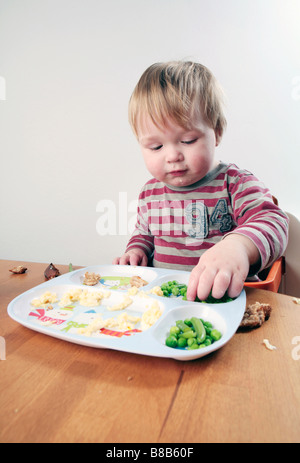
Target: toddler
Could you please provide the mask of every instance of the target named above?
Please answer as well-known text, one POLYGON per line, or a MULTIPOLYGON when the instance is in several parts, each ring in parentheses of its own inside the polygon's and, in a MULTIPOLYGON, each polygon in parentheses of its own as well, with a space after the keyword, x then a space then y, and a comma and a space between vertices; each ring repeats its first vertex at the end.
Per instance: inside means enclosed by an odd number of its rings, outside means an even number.
POLYGON ((114 259, 113 264, 140 265, 191 271, 188 285, 187 300, 194 300, 196 296, 204 300, 212 290, 212 297, 220 298, 227 292, 230 297, 237 297, 243 288, 246 278, 256 275, 262 269, 268 267, 284 253, 287 244, 288 224, 287 216, 274 204, 270 192, 255 176, 231 163, 224 163, 215 159, 215 148, 219 145, 226 127, 221 90, 212 73, 202 64, 191 62, 169 62, 153 64, 142 75, 131 97, 129 105, 129 119, 140 146, 146 166, 153 178, 146 183, 139 196, 137 223, 123 256, 114 259))

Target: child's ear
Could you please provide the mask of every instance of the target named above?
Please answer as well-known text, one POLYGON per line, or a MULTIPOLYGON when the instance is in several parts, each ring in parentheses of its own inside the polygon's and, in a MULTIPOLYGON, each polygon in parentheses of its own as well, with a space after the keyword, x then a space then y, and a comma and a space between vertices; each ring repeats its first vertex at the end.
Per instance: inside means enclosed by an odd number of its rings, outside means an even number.
POLYGON ((216 146, 215 144, 216 148, 220 143, 222 138, 221 132, 220 134, 220 130, 216 129, 215 132, 216 142, 216 146))

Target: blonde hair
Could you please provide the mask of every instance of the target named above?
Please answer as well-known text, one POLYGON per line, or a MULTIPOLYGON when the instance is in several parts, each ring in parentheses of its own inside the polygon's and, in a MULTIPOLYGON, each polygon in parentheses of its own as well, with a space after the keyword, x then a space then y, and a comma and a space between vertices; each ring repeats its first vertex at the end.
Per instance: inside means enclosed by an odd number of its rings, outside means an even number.
POLYGON ((226 127, 226 119, 223 110, 223 93, 218 83, 210 70, 201 64, 188 61, 173 61, 171 62, 153 64, 144 72, 134 90, 129 103, 129 121, 136 136, 138 137, 138 128, 143 116, 148 115, 157 127, 166 126, 170 119, 182 127, 189 130, 197 125, 197 121, 202 114, 220 140, 226 127))

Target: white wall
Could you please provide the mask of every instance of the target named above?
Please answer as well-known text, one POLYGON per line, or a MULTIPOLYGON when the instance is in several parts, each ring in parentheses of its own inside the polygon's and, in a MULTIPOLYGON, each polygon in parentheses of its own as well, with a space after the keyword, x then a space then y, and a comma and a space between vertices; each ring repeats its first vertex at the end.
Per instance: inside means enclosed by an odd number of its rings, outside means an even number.
POLYGON ((130 221, 134 216, 134 202, 143 184, 149 177, 127 120, 127 103, 134 86, 144 69, 154 62, 173 59, 190 59, 200 61, 212 70, 221 83, 227 95, 228 129, 216 156, 251 170, 264 181, 278 198, 282 207, 299 219, 300 75, 300 0, 25 0, 0 0, 0 258, 85 265, 111 262, 112 258, 122 253, 129 235, 124 219, 130 221), (116 229, 101 236, 95 225, 104 214, 99 209, 103 200, 112 201, 116 208, 116 229), (122 202, 126 204, 125 209, 119 205, 119 193, 122 202))

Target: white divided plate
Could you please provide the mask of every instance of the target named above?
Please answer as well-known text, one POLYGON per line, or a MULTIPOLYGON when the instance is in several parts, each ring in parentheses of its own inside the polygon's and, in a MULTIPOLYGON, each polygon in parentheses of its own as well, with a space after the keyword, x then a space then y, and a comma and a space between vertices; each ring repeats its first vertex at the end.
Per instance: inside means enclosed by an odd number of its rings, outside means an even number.
POLYGON ((93 266, 71 272, 48 281, 25 292, 14 299, 8 306, 8 313, 10 317, 27 328, 67 341, 86 346, 97 348, 105 348, 149 356, 164 357, 185 361, 202 357, 222 347, 232 338, 239 326, 244 314, 246 303, 246 297, 244 289, 239 297, 232 301, 224 303, 204 303, 183 301, 181 297, 163 297, 152 294, 145 298, 144 293, 154 287, 171 280, 176 280, 181 283, 188 284, 189 272, 133 266, 108 266, 93 266), (179 319, 189 318, 196 316, 212 323, 214 327, 222 333, 221 339, 206 347, 192 350, 170 348, 164 344, 170 328, 179 319), (79 334, 80 328, 84 328, 101 314, 104 319, 114 317, 126 313, 131 316, 140 316, 153 305, 157 303, 163 315, 152 326, 144 331, 140 330, 141 326, 138 322, 133 329, 122 330, 113 328, 100 331, 91 335, 79 334), (36 307, 31 304, 32 299, 39 298, 48 291, 57 295, 58 300, 69 291, 77 289, 86 289, 88 294, 96 292, 104 292, 107 296, 102 299, 100 305, 82 306, 77 302, 60 306, 58 303, 53 303, 51 311, 44 307, 36 307), (133 302, 123 310, 108 311, 108 307, 115 306, 123 303, 124 299, 128 294, 129 282, 130 277, 137 275, 149 283, 134 296, 129 296, 133 302), (94 272, 101 275, 100 281, 94 286, 83 285, 84 272, 94 272))

